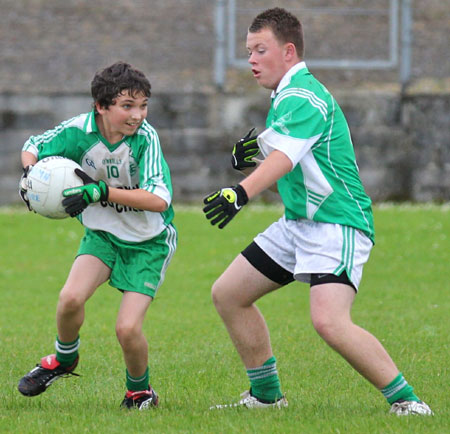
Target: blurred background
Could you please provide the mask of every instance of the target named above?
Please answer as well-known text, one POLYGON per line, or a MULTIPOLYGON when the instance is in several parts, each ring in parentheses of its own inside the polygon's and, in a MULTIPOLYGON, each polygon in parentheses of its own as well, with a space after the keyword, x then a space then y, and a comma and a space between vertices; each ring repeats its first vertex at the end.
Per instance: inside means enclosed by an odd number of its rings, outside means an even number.
MULTIPOLYGON (((171 168, 175 202, 195 202, 213 189, 239 181, 240 177, 230 169, 230 152, 233 144, 253 126, 262 132, 270 102, 270 92, 257 86, 246 63, 245 36, 253 17, 262 10, 275 6, 285 7, 299 17, 304 26, 307 64, 312 72, 333 93, 348 119, 362 178, 367 191, 375 201, 394 201, 441 202, 450 200, 450 2, 439 0, 327 0, 292 0, 272 2, 264 0, 71 0, 0 0, 2 12, 0 16, 0 206, 18 202, 17 184, 21 174, 20 153, 23 144, 30 135, 39 134, 67 119, 91 109, 90 83, 96 71, 118 60, 129 62, 146 73, 152 85, 148 119, 158 131, 165 156, 171 168)), ((272 201, 276 198, 268 192, 262 199, 272 201)))

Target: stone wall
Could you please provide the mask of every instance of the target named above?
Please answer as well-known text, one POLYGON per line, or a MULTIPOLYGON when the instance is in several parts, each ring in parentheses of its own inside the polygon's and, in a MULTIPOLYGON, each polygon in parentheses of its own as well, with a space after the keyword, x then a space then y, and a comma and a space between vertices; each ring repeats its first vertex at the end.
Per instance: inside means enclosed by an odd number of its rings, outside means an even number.
MULTIPOLYGON (((229 167, 230 146, 253 125, 262 130, 268 106, 268 92, 257 87, 248 70, 228 70, 225 89, 221 93, 214 87, 213 74, 215 48, 213 0, 118 0, 113 4, 108 0, 2 0, 0 19, 0 62, 0 205, 17 201, 17 181, 20 175, 20 150, 23 143, 31 134, 39 134, 66 119, 90 109, 89 84, 95 71, 119 59, 132 63, 149 76, 153 89, 148 118, 159 132, 166 157, 172 169, 176 200, 198 200, 205 192, 240 179, 229 167)), ((450 62, 447 37, 450 17, 450 3, 439 0, 413 1, 412 81, 404 94, 399 91, 397 70, 376 71, 320 70, 311 71, 333 92, 349 120, 362 177, 368 191, 375 200, 449 200, 450 168, 449 100, 450 62)), ((355 54, 359 58, 366 54, 362 47, 368 47, 371 57, 386 58, 386 25, 378 18, 368 21, 355 16, 340 25, 342 17, 310 16, 305 11, 312 7, 344 7, 385 8, 389 1, 353 0, 284 0, 275 3, 293 10, 304 19, 307 57, 355 54), (332 34, 323 31, 332 27, 327 19, 336 19, 332 34)), ((271 0, 239 0, 239 41, 245 36, 245 28, 255 10, 273 6, 271 0)))
MULTIPOLYGON (((397 93, 359 91, 350 93, 336 91, 335 95, 349 121, 360 171, 367 191, 375 201, 397 200, 430 201, 450 201, 450 122, 450 95, 410 95, 403 98, 397 93)), ((246 96, 234 94, 201 93, 157 94, 150 99, 149 120, 158 130, 165 156, 171 168, 176 201, 192 201, 219 187, 239 181, 240 175, 230 168, 230 150, 233 143, 247 132, 250 126, 255 126, 262 132, 269 101, 267 92, 262 91, 246 96)), ((20 148, 29 135, 40 133, 66 119, 90 109, 90 99, 87 95, 45 96, 33 96, 25 99, 15 95, 0 95, 0 107, 10 107, 0 112, 0 147, 2 157, 0 161, 0 203, 5 204, 17 201, 17 182, 20 175, 20 148)), ((265 199, 272 200, 270 193, 265 199)))

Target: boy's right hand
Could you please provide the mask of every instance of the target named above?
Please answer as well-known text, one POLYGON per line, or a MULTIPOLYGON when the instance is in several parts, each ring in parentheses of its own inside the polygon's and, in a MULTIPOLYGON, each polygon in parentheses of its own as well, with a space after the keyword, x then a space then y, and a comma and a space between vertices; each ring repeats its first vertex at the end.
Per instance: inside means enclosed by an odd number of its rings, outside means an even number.
POLYGON ((231 159, 233 168, 240 171, 250 167, 256 167, 256 162, 252 160, 260 153, 260 150, 257 143, 257 135, 254 135, 256 129, 252 128, 246 135, 235 144, 232 153, 232 159, 231 159))
POLYGON ((78 187, 68 188, 63 191, 63 195, 65 198, 62 202, 66 212, 72 217, 74 217, 84 211, 85 208, 90 204, 101 201, 105 201, 108 199, 109 191, 108 185, 102 180, 96 181, 80 169, 75 169, 75 174, 82 179, 84 185, 78 187))
POLYGON ((23 173, 19 182, 19 194, 22 200, 26 205, 29 211, 33 211, 32 210, 27 194, 28 186, 28 182, 27 178, 30 171, 33 166, 34 165, 29 165, 24 168, 23 169, 23 173))

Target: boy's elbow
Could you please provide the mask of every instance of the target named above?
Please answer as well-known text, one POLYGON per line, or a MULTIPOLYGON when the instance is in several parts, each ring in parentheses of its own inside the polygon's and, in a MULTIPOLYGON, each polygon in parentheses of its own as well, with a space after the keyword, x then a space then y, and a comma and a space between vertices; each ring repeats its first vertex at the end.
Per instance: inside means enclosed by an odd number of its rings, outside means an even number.
POLYGON ((169 206, 167 202, 164 199, 160 198, 159 199, 156 205, 156 207, 158 209, 154 210, 158 212, 163 212, 167 210, 169 206))

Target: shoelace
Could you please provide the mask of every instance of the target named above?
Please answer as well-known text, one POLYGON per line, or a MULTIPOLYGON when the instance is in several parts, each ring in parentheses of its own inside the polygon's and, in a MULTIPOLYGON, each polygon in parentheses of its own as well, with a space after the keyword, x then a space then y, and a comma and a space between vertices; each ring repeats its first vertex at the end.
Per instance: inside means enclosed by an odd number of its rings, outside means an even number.
POLYGON ((34 380, 39 380, 39 383, 45 383, 50 379, 56 376, 66 377, 71 376, 80 376, 80 375, 74 372, 66 372, 58 373, 54 372, 57 370, 50 370, 42 367, 41 365, 37 364, 36 367, 40 369, 38 369, 30 375, 28 377, 34 380), (42 372, 40 371, 45 371, 46 375, 44 376, 42 372))

